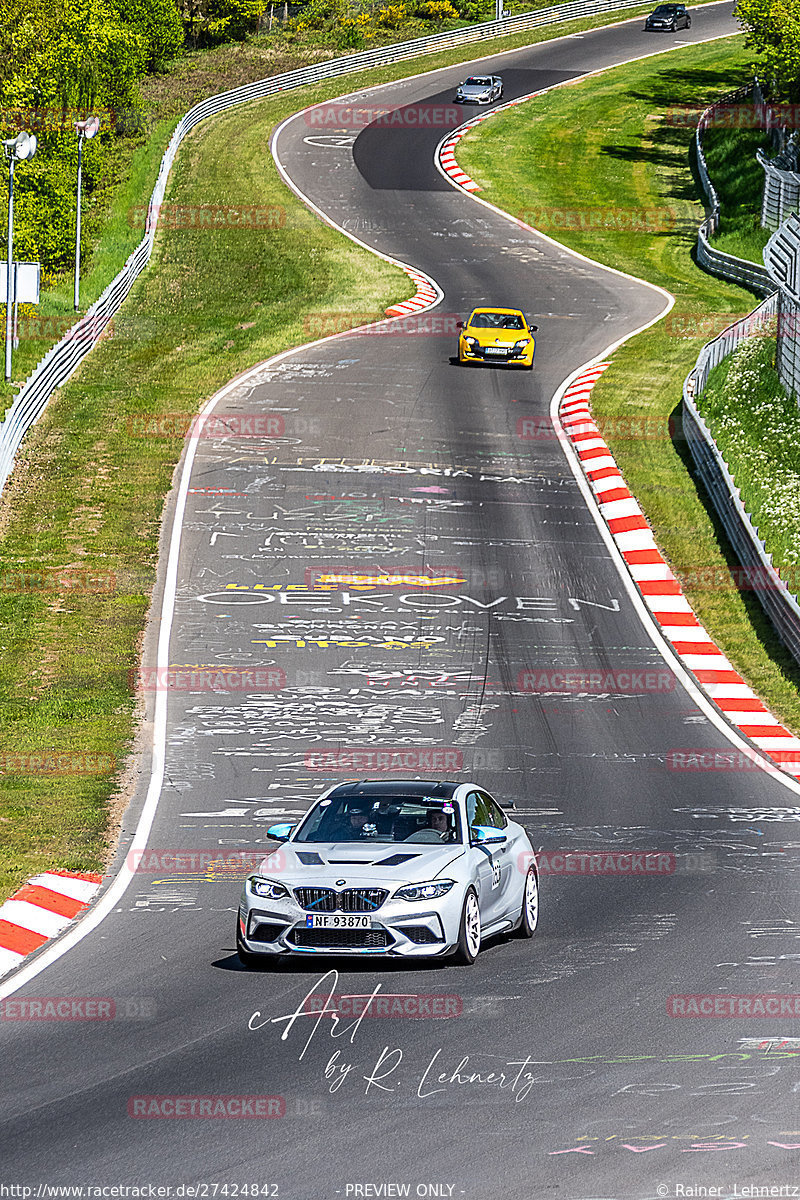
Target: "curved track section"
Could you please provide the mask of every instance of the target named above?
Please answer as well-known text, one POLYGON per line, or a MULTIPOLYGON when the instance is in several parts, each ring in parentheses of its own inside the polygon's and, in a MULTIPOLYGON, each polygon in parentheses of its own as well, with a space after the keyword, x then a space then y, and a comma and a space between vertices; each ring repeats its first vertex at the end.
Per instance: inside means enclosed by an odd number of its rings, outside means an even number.
MULTIPOLYGON (((793 1032, 787 1017, 680 1020, 673 994, 793 993, 799 928, 792 913, 797 795, 762 771, 674 772, 667 756, 677 748, 730 749, 723 729, 647 626, 642 605, 550 422, 550 400, 572 373, 664 310, 664 295, 578 258, 452 190, 432 163, 441 130, 376 125, 353 137, 320 138, 304 113, 279 130, 273 148, 291 182, 331 220, 380 251, 426 272, 445 293, 434 312, 320 342, 256 367, 217 398, 216 414, 237 421, 241 436, 200 439, 185 467, 165 584, 174 570, 176 617, 167 649, 173 667, 229 668, 229 691, 170 690, 153 769, 165 779, 155 809, 143 788, 128 816, 120 857, 132 850, 140 810, 153 820, 143 864, 113 894, 115 908, 67 953, 6 997, 2 1036, 4 1177, 15 1184, 190 1184, 274 1188, 283 1200, 370 1196, 644 1197, 676 1195, 675 1183, 759 1185, 790 1181, 797 1141, 791 1054, 762 1044, 793 1032), (240 875, 229 854, 260 855, 267 825, 299 814, 325 782, 398 766, 418 774, 475 775, 501 797, 513 798, 543 857, 542 922, 534 942, 494 941, 470 970, 343 961, 324 983, 319 960, 264 973, 241 968, 232 944, 240 875), (454 317, 482 300, 521 306, 541 326, 534 374, 460 369, 452 363, 454 317), (180 1119, 149 1097, 274 1096, 273 1119, 180 1119), (341 1025, 300 1016, 307 994, 370 995, 395 995, 389 1016, 341 1025), (16 1020, 38 996, 111 996, 115 1020, 16 1020), (604 671, 604 690, 576 691, 568 680, 588 668, 604 671), (520 419, 537 421, 540 435, 530 439, 520 419)), ((503 74, 511 98, 656 49, 635 22, 483 61, 503 74)), ((394 109, 446 104, 465 66, 393 84, 375 93, 394 109)), ((729 31, 729 5, 702 8, 687 41, 729 31)), ((144 663, 157 662, 154 625, 144 663)))

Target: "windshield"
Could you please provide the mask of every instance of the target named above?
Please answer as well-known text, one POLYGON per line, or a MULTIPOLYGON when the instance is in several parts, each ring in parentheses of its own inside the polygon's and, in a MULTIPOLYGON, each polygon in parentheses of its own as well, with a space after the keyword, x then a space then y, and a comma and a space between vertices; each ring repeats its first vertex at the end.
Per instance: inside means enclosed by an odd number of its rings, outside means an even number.
POLYGON ((307 816, 294 838, 294 842, 427 842, 432 844, 461 841, 460 823, 456 806, 446 801, 417 797, 363 795, 335 797, 320 802, 307 816))
POLYGON ((677 5, 660 5, 654 10, 654 15, 672 15, 678 11, 677 5))
POLYGON ((473 328, 488 329, 501 329, 520 330, 525 328, 522 318, 518 315, 505 313, 487 312, 477 312, 472 315, 468 324, 473 328))
POLYGON ((465 82, 464 86, 491 86, 491 80, 483 77, 469 77, 465 82))

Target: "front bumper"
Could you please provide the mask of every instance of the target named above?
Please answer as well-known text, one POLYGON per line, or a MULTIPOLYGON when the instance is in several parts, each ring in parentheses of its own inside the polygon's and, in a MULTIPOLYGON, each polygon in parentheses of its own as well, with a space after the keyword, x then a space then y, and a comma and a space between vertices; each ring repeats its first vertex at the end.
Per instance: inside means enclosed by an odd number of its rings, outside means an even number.
POLYGON ((479 96, 455 96, 455 103, 476 104, 492 104, 494 97, 488 94, 483 94, 479 96))
POLYGON ((240 904, 237 920, 240 941, 250 953, 269 955, 334 955, 428 957, 447 954, 457 944, 461 913, 461 891, 455 887, 437 903, 416 904, 389 899, 369 917, 371 925, 365 929, 312 929, 307 924, 308 913, 293 899, 282 902, 269 901, 240 904))
POLYGON ((517 349, 511 349, 502 354, 487 353, 487 348, 481 347, 471 348, 462 341, 459 345, 459 361, 464 362, 482 362, 496 364, 510 363, 517 364, 532 365, 535 350, 530 346, 517 349))

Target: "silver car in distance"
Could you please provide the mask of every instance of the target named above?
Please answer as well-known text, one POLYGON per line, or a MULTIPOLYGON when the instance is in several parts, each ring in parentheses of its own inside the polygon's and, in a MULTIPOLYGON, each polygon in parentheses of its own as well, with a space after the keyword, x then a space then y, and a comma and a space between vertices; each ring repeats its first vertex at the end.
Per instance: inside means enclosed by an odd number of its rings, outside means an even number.
POLYGON ((489 104, 502 98, 503 94, 502 78, 498 76, 471 76, 458 86, 455 97, 455 102, 462 103, 489 104))
POLYGON ((483 939, 506 930, 530 939, 538 923, 539 885, 535 856, 526 832, 476 783, 384 779, 346 782, 328 789, 299 823, 271 826, 267 835, 281 843, 245 882, 238 911, 236 942, 239 957, 248 967, 275 961, 279 955, 347 954, 364 956, 441 957, 466 965, 475 961, 483 939))

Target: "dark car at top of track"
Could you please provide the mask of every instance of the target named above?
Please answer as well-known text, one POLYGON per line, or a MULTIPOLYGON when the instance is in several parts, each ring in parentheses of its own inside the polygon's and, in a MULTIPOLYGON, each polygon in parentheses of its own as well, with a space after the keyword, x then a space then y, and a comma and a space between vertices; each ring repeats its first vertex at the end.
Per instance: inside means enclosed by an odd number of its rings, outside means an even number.
POLYGON ((691 29, 692 20, 685 3, 669 3, 659 5, 645 20, 644 31, 658 30, 669 31, 675 31, 680 28, 691 29))

